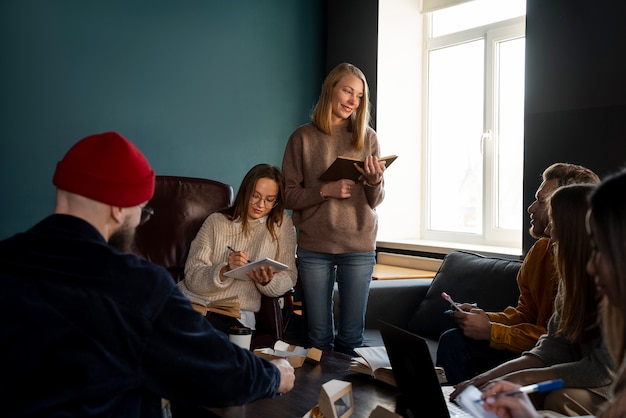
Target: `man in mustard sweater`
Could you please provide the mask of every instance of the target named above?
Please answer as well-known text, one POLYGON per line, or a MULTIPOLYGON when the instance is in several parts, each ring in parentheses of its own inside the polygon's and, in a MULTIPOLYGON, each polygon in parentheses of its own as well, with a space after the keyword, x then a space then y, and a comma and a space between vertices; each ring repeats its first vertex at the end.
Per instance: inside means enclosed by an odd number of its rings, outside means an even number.
POLYGON ((437 365, 444 368, 448 382, 453 385, 471 378, 502 363, 518 356, 523 352, 534 347, 541 335, 547 332, 547 323, 553 312, 554 301, 558 287, 558 278, 553 259, 552 243, 550 239, 547 208, 550 196, 561 186, 579 183, 599 183, 599 177, 592 171, 582 166, 565 163, 555 163, 543 171, 541 184, 535 195, 535 201, 526 209, 530 215, 531 226, 529 232, 533 237, 538 239, 528 252, 517 276, 520 295, 517 307, 508 306, 503 312, 486 312, 472 304, 465 303, 460 305, 464 311, 451 313, 459 326, 443 333, 440 338, 437 353, 437 365))

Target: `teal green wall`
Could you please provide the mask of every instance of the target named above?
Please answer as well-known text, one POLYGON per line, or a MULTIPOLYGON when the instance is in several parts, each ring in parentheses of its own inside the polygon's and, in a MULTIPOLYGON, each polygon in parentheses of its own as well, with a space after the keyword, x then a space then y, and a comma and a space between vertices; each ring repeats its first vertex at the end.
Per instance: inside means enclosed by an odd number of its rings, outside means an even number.
POLYGON ((51 180, 57 162, 75 141, 92 133, 116 130, 134 142, 148 158, 157 174, 205 177, 229 183, 236 189, 246 171, 255 163, 266 162, 280 166, 284 147, 290 133, 299 125, 308 121, 325 73, 325 1, 319 0, 151 0, 9 0, 0 3, 0 185, 2 192, 0 239, 24 229, 53 211, 54 189, 51 180))

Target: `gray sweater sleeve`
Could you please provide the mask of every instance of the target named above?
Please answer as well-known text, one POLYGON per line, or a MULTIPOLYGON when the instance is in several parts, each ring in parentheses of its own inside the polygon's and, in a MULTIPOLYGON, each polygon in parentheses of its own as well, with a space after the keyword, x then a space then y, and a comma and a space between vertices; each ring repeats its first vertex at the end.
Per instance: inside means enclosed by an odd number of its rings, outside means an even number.
POLYGON ((542 336, 535 347, 524 354, 531 354, 537 357, 550 368, 554 370, 564 381, 566 387, 578 387, 587 388, 607 398, 610 396, 610 389, 615 376, 615 367, 609 352, 602 338, 597 338, 589 342, 578 344, 573 344, 563 337, 553 334, 560 320, 559 312, 554 312, 548 324, 548 333, 542 336))

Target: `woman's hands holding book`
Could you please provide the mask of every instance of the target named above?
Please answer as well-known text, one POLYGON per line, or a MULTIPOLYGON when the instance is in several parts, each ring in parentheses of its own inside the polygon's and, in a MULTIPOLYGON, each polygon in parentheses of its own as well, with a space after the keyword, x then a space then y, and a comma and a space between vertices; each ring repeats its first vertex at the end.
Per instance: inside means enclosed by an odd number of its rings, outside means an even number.
POLYGON ((362 168, 355 164, 355 167, 364 177, 367 185, 372 186, 377 186, 382 181, 382 177, 386 167, 386 163, 383 161, 379 161, 377 157, 371 156, 365 157, 363 168, 362 168))
POLYGON ((259 284, 263 286, 267 285, 273 278, 274 272, 271 266, 266 267, 262 266, 256 270, 256 268, 246 274, 250 279, 259 284))

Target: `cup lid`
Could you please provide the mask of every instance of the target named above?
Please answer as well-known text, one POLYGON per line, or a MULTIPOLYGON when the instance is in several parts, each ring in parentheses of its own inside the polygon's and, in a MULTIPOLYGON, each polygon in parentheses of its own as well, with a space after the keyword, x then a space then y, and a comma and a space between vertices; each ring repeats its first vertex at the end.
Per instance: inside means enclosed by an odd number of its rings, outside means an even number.
POLYGON ((252 334, 252 329, 248 327, 242 327, 232 326, 230 327, 229 328, 229 334, 240 335, 247 335, 252 334))

